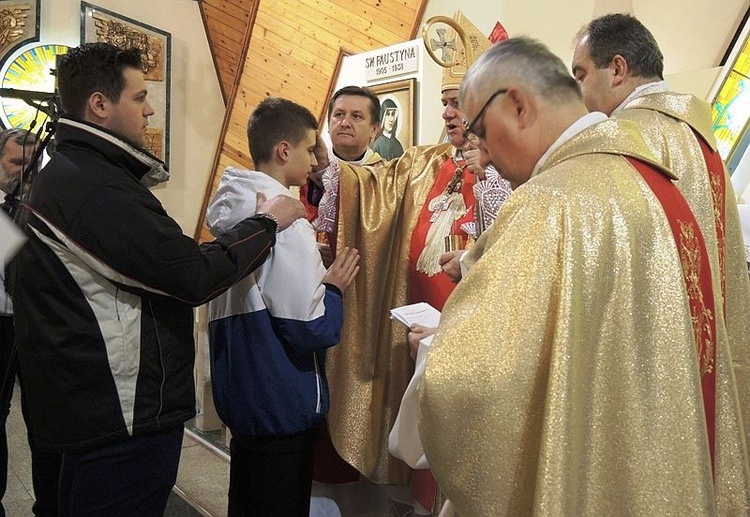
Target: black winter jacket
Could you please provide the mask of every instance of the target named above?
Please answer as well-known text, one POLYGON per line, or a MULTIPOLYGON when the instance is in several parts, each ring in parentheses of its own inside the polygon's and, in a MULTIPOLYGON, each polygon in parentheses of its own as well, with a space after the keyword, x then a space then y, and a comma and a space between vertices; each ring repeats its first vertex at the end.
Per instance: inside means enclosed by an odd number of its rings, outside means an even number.
POLYGON ((181 425, 195 414, 194 374, 193 307, 206 303, 263 263, 275 241, 275 223, 265 218, 249 217, 210 243, 200 245, 186 235, 142 182, 144 176, 161 162, 99 127, 64 117, 57 126, 56 150, 47 166, 36 177, 29 200, 21 206, 20 221, 29 239, 13 263, 13 295, 18 353, 33 426, 39 446, 65 451, 84 451, 112 442, 181 425))

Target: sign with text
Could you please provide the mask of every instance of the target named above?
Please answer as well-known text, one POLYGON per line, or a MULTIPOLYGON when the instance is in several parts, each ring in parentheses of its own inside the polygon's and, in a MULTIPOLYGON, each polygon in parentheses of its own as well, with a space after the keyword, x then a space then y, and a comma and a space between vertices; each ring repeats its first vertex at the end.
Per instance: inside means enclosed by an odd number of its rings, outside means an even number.
POLYGON ((366 58, 365 63, 366 79, 369 81, 376 80, 409 73, 415 73, 418 69, 418 65, 419 47, 415 44, 407 47, 395 50, 391 49, 385 49, 366 58))

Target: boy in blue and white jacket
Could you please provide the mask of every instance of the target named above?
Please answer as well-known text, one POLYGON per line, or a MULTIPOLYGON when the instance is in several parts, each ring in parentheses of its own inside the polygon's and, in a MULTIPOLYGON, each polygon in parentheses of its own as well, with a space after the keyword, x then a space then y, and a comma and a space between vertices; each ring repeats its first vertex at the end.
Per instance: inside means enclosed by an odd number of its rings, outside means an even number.
MULTIPOLYGON (((229 517, 252 515, 308 517, 312 472, 313 445, 318 436, 318 427, 326 417, 329 402, 324 362, 326 348, 338 344, 343 317, 342 297, 359 269, 357 249, 344 249, 326 272, 318 251, 314 230, 308 221, 300 219, 279 234, 269 257, 261 267, 209 304, 209 334, 213 394, 219 416, 232 432, 229 501, 229 517)), ((219 234, 254 212, 258 200, 277 195, 294 196, 288 187, 303 185, 316 163, 314 151, 322 143, 316 134, 317 120, 306 108, 284 99, 267 97, 254 111, 248 124, 250 150, 257 172, 227 167, 215 197, 208 208, 207 223, 212 233, 219 234)))

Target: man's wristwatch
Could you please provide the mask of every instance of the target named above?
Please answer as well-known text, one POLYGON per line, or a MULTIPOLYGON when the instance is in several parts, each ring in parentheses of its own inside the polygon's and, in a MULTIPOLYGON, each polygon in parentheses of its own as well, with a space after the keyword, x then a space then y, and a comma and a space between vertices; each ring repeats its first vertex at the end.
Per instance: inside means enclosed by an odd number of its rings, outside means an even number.
POLYGON ((255 214, 254 213, 255 217, 268 219, 274 222, 276 226, 276 230, 277 234, 280 230, 280 227, 279 222, 276 216, 273 214, 269 212, 259 212, 255 214))

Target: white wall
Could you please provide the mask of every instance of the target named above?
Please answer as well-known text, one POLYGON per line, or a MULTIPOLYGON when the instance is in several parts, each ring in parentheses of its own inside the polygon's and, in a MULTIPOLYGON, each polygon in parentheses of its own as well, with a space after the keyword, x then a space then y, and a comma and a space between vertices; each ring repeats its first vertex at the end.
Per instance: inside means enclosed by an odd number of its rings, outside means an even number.
MULTIPOLYGON (((169 32, 172 37, 172 79, 170 153, 170 181, 154 190, 170 215, 174 217, 188 235, 192 235, 196 228, 206 183, 209 176, 225 110, 219 86, 202 23, 198 3, 190 0, 90 0, 92 4, 169 32)), ((47 0, 42 2, 41 25, 41 43, 55 43, 76 46, 80 43, 80 0, 47 0)))
MULTIPOLYGON (((653 33, 665 57, 665 77, 675 90, 689 92, 706 99, 720 70, 718 66, 744 13, 750 4, 750 0, 633 0, 478 0, 460 3, 448 0, 429 0, 425 11, 423 22, 435 15, 452 15, 459 7, 484 34, 489 34, 496 21, 500 21, 511 37, 525 35, 542 41, 569 65, 573 51, 573 40, 578 30, 593 17, 609 12, 616 12, 632 6, 632 11, 653 33)), ((434 108, 422 113, 424 125, 441 128, 439 86, 428 86, 421 94, 435 99, 434 108)))
MULTIPOLYGON (((597 13, 611 12, 606 6, 620 7, 626 4, 632 4, 632 11, 653 33, 665 56, 665 72, 669 74, 714 67, 718 65, 750 1, 746 0, 636 0, 629 2, 614 0, 508 0, 502 1, 477 0, 459 3, 461 9, 484 33, 489 33, 496 20, 501 22, 511 36, 527 35, 541 40, 565 61, 569 62, 573 52, 572 41, 577 31, 597 13)), ((425 11, 425 19, 437 14, 452 15, 459 6, 458 2, 446 0, 430 0, 425 11)))

